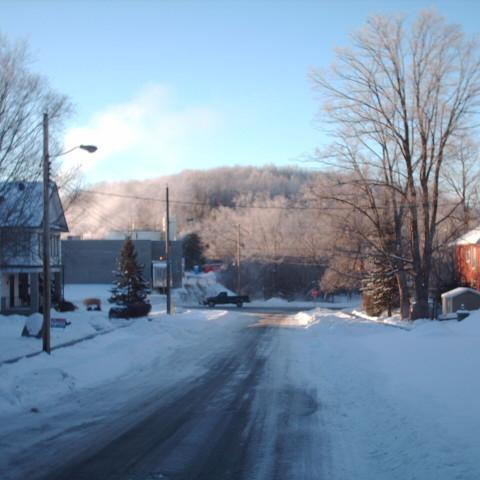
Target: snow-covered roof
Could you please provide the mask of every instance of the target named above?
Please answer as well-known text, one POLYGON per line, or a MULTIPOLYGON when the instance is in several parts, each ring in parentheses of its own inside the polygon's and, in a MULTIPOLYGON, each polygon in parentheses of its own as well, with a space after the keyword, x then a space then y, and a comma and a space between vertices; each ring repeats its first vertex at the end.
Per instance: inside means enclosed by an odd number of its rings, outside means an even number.
POLYGON ((463 245, 480 244, 480 226, 476 228, 471 230, 460 237, 453 243, 456 245, 463 245))
MULTIPOLYGON (((11 228, 17 227, 24 228, 41 228, 43 220, 43 186, 42 182, 0 182, 0 228, 4 227, 11 228)), ((68 228, 59 196, 57 186, 52 182, 50 186, 50 218, 51 228, 60 231, 68 231, 68 228)))
POLYGON ((480 296, 480 292, 474 289, 466 287, 458 287, 454 289, 444 293, 440 296, 443 298, 450 298, 455 297, 462 294, 467 293, 469 292, 477 295, 480 296))

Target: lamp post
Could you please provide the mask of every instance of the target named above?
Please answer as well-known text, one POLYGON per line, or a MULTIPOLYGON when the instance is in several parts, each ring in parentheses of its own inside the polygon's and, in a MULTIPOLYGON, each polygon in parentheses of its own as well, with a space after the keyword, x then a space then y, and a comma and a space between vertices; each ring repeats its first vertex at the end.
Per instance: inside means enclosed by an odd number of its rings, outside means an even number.
POLYGON ((166 293, 167 295, 166 300, 166 304, 167 314, 170 315, 171 313, 171 268, 170 235, 170 225, 169 202, 169 190, 167 184, 166 191, 166 237, 165 242, 166 264, 166 293))
MULTIPOLYGON (((50 213, 49 209, 50 205, 50 167, 49 144, 48 121, 48 114, 44 112, 43 119, 43 249, 43 338, 43 351, 50 354, 51 350, 51 341, 50 337, 51 319, 50 315, 51 303, 50 263, 50 213)), ((80 145, 55 156, 62 156, 78 148, 85 150, 91 153, 96 151, 98 147, 91 145, 80 145)))
POLYGON ((237 227, 237 295, 240 295, 241 279, 240 263, 241 259, 240 244, 240 224, 238 224, 237 227))

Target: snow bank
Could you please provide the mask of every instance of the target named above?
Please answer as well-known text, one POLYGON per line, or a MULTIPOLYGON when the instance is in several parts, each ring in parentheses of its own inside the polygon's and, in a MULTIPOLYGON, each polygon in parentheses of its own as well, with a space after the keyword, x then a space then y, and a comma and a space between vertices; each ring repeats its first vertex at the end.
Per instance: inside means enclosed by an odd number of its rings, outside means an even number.
POLYGON ((274 297, 267 300, 263 300, 255 299, 248 305, 258 307, 271 307, 273 308, 290 307, 308 309, 320 308, 335 309, 353 308, 357 306, 361 303, 361 298, 358 296, 353 296, 350 298, 346 296, 338 296, 335 302, 309 301, 302 301, 297 300, 289 301, 282 298, 274 297))
POLYGON ((298 326, 301 327, 308 328, 318 323, 320 323, 329 328, 342 327, 349 323, 347 322, 355 321, 349 313, 339 312, 332 312, 332 310, 321 308, 317 308, 307 312, 300 312, 293 316, 288 317, 286 325, 298 326))

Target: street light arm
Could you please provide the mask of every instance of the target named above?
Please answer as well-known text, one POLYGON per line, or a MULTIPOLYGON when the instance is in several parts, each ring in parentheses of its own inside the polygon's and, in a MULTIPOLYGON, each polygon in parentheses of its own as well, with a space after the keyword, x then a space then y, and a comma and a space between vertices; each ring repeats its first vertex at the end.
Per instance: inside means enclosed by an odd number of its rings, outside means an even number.
POLYGON ((77 149, 81 149, 86 151, 90 153, 94 153, 98 148, 94 145, 78 145, 68 150, 55 155, 54 156, 55 158, 58 157, 68 154, 77 149))

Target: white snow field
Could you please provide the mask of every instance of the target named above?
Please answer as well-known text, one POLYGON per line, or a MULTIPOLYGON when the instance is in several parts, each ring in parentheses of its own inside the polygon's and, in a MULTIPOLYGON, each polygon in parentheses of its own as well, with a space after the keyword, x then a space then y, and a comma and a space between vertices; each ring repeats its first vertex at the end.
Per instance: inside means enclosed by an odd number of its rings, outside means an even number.
MULTIPOLYGON (((279 446, 273 439, 286 427, 275 402, 286 402, 297 392, 309 392, 318 404, 313 414, 305 402, 309 416, 302 420, 302 412, 288 421, 290 443, 280 447, 301 449, 304 469, 298 464, 290 479, 362 480, 389 479, 448 480, 452 479, 473 480, 480 478, 480 312, 474 312, 462 322, 417 321, 405 330, 347 314, 319 308, 262 324, 274 328, 265 369, 254 398, 250 422, 256 422, 255 405, 259 407, 267 399, 276 398, 261 415, 263 425, 256 440, 261 447, 252 479, 265 479, 261 472, 271 472, 279 446), (298 443, 295 439, 301 432, 308 431, 309 442, 298 443)), ((66 443, 84 433, 84 425, 101 421, 152 390, 152 386, 160 381, 167 389, 188 378, 199 377, 205 372, 201 359, 218 352, 229 352, 242 329, 253 328, 260 318, 222 309, 187 311, 170 317, 164 314, 159 299, 149 321, 145 318, 133 321, 125 328, 109 323, 110 332, 72 346, 0 366, 0 458, 21 454, 26 459, 43 440, 60 436, 66 443)), ((97 313, 107 323, 106 312, 75 312, 72 321, 92 325, 91 315, 97 313)), ((15 320, 1 317, 0 338, 15 320)), ((15 469, 2 478, 15 479, 15 469)), ((302 406, 299 398, 291 405, 302 406)), ((147 394, 146 409, 152 400, 147 394)), ((88 292, 77 292, 79 298, 88 292)))
POLYGON ((319 309, 292 317, 290 327, 297 321, 300 329, 280 329, 277 349, 285 354, 276 356, 271 372, 273 382, 316 392, 320 404, 316 419, 311 419, 310 428, 318 430, 317 437, 324 453, 328 475, 320 477, 334 480, 355 479, 420 479, 458 479, 471 480, 480 479, 480 377, 477 371, 480 364, 480 312, 475 312, 463 322, 452 321, 446 322, 418 321, 405 330, 339 313, 319 309))

